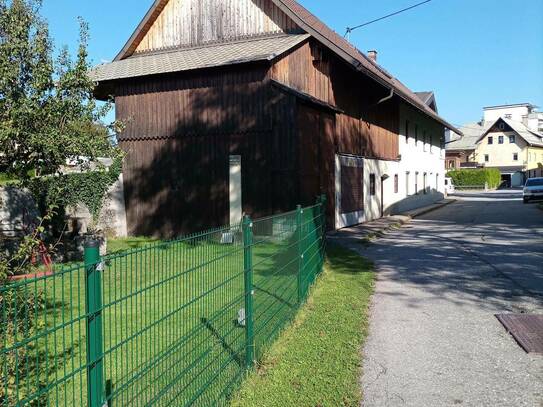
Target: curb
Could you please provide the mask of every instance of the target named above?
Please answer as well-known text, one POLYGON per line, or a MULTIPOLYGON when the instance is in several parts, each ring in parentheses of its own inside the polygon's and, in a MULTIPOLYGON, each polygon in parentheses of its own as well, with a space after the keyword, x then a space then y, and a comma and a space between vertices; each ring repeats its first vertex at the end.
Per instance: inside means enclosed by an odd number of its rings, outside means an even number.
POLYGON ((419 217, 444 207, 454 203, 458 201, 455 199, 451 199, 446 202, 438 204, 432 205, 432 206, 413 215, 406 214, 402 214, 412 219, 419 217))

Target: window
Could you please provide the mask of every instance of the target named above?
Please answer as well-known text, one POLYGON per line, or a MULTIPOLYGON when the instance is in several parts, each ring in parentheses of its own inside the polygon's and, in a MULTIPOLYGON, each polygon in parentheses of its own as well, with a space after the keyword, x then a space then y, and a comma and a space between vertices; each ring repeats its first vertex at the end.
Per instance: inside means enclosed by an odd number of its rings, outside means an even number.
POLYGON ((424 173, 423 176, 423 193, 426 194, 427 194, 428 190, 426 189, 428 189, 427 178, 427 173, 424 173))
POLYGON ((509 143, 514 144, 516 141, 516 136, 514 135, 510 135, 509 138, 509 143))
POLYGON ((518 153, 514 153, 513 155, 513 159, 514 161, 518 161, 518 153))
POLYGON ((418 178, 419 174, 417 171, 415 174, 415 194, 418 194, 419 193, 418 186, 418 178))
POLYGON ((454 169, 456 167, 455 162, 455 160, 449 160, 448 164, 448 168, 450 169, 454 169))
POLYGON ((499 129, 502 130, 506 127, 505 126, 504 123, 500 123, 498 126, 499 129))
POLYGON ((409 141, 409 122, 410 121, 406 120, 405 127, 405 135, 406 143, 410 142, 409 141))
POLYGON ((371 196, 375 196, 376 194, 376 178, 375 174, 370 174, 370 194, 371 196))
POLYGON ((436 174, 436 191, 439 191, 440 190, 439 185, 439 174, 436 174))
POLYGON ((490 136, 488 138, 488 144, 491 145, 493 144, 493 138, 494 137, 490 136))
POLYGON ((395 174, 394 179, 394 193, 396 193, 396 195, 399 191, 399 175, 397 174, 395 174))
POLYGON ((406 172, 406 196, 409 196, 410 192, 410 172, 406 172))
POLYGON ((487 154, 484 156, 485 162, 489 162, 489 155, 487 154))
POLYGON ((499 136, 498 140, 499 144, 504 144, 504 136, 499 136))

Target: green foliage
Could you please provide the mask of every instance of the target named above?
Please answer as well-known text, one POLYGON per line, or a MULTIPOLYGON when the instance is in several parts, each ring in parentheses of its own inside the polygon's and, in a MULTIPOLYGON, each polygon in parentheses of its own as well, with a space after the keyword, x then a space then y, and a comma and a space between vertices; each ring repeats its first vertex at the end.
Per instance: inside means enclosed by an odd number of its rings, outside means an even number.
POLYGON ((497 188, 501 182, 501 174, 499 170, 495 168, 486 168, 482 169, 466 169, 450 171, 447 176, 451 178, 456 186, 482 186, 488 184, 488 188, 497 188))
POLYGON ((80 204, 84 204, 89 210, 95 224, 90 226, 96 226, 100 212, 103 206, 105 196, 108 190, 117 180, 122 170, 122 160, 119 156, 108 169, 102 166, 94 170, 90 171, 37 178, 30 181, 28 186, 36 198, 47 205, 57 205, 63 208, 80 204))
POLYGON ((100 130, 97 126, 111 108, 110 102, 100 107, 93 96, 94 82, 87 76, 90 67, 87 57, 88 28, 84 22, 80 22, 80 41, 77 56, 73 61, 66 48, 60 51, 57 58, 54 57, 54 49, 47 24, 39 14, 41 0, 0 0, 0 168, 6 168, 18 179, 24 182, 30 178, 29 172, 37 168, 38 175, 57 174, 68 159, 77 161, 79 157, 86 157, 92 162, 98 157, 113 157, 117 155, 116 147, 112 146, 108 132, 100 130))

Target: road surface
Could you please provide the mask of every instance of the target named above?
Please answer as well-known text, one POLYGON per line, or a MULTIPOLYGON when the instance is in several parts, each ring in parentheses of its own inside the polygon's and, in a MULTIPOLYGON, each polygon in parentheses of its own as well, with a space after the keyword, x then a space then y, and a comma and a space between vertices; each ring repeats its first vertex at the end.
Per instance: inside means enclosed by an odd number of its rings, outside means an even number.
POLYGON ((368 247, 358 246, 359 253, 376 261, 378 274, 370 321, 370 334, 364 350, 364 372, 362 380, 365 406, 508 406, 543 407, 543 356, 525 354, 494 316, 498 313, 543 313, 543 213, 535 204, 524 205, 518 192, 463 194, 457 202, 415 220, 403 229, 388 234, 368 247))

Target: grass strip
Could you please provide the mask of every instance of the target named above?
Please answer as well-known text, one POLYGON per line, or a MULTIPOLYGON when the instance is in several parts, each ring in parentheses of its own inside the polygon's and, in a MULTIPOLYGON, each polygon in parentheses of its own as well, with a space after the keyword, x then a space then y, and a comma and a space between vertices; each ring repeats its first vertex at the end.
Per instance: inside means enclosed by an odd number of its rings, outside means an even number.
POLYGON ((361 398, 360 380, 361 372, 361 349, 367 333, 369 300, 373 290, 374 273, 372 264, 352 251, 336 246, 329 246, 324 273, 317 283, 305 306, 300 311, 292 324, 283 333, 267 354, 257 369, 246 378, 240 390, 232 399, 232 406, 254 407, 278 406, 282 407, 293 406, 359 406, 361 398))

